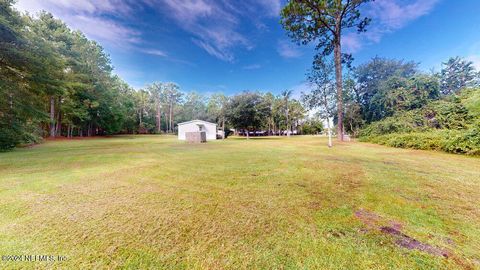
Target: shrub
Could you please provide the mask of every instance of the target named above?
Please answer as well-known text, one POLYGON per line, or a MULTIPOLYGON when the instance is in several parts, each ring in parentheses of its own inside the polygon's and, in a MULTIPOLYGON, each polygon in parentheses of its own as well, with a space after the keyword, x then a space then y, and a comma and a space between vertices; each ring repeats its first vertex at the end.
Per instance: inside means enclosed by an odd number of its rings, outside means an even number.
POLYGON ((362 137, 360 141, 366 141, 388 146, 402 148, 406 148, 426 150, 436 150, 454 153, 472 155, 480 155, 480 125, 475 125, 467 129, 461 130, 434 130, 426 132, 398 133, 367 137, 362 137))

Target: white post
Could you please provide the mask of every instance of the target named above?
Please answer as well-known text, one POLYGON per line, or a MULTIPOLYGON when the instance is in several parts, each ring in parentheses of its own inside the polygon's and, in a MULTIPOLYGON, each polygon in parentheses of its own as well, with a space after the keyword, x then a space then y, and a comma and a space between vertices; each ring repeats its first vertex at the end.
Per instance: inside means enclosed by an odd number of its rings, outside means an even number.
POLYGON ((328 135, 328 147, 331 148, 332 146, 332 137, 330 125, 330 121, 329 117, 327 117, 327 121, 328 135))

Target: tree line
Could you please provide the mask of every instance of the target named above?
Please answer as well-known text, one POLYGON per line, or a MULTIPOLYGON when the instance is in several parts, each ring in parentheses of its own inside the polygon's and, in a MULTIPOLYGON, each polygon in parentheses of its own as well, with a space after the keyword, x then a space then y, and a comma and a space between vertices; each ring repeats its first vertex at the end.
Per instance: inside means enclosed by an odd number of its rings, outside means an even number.
MULTIPOLYGON (((79 31, 73 31, 63 22, 53 17, 50 13, 42 12, 35 16, 19 13, 13 6, 13 0, 2 0, 0 6, 0 149, 11 149, 17 145, 35 143, 46 137, 77 137, 118 134, 153 133, 174 133, 176 123, 194 119, 199 119, 216 122, 224 129, 228 126, 244 130, 265 129, 270 134, 280 134, 282 130, 292 130, 302 124, 305 117, 305 110, 299 101, 291 98, 291 92, 276 96, 271 93, 262 93, 258 91, 245 92, 231 97, 220 94, 205 96, 195 92, 184 93, 177 84, 169 82, 159 82, 153 83, 137 91, 114 74, 110 58, 99 44, 87 38, 79 31)), ((307 132, 319 131, 319 120, 311 120, 308 124, 307 132)))
POLYGON ((36 142, 43 137, 67 136, 90 136, 102 134, 114 134, 128 128, 135 120, 134 91, 118 77, 113 74, 110 59, 101 46, 94 41, 87 39, 80 31, 72 31, 65 24, 48 13, 42 12, 35 17, 28 15, 22 15, 12 7, 13 0, 0 1, 0 50, 0 140, 1 148, 10 148, 20 143, 36 142))

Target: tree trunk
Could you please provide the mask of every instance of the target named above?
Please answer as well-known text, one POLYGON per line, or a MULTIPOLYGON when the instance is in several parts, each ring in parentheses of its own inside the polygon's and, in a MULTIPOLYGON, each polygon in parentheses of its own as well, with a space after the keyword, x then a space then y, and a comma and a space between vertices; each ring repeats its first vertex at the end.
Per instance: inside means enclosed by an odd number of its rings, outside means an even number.
POLYGON ((166 110, 164 113, 164 120, 166 128, 165 132, 168 133, 169 128, 168 117, 168 113, 166 110))
POLYGON ((172 109, 171 116, 171 125, 172 133, 174 133, 174 105, 172 102, 172 107, 171 111, 172 109))
POLYGON ((246 132, 247 136, 247 141, 249 138, 249 130, 247 128, 246 132))
POLYGON ((223 116, 222 121, 222 140, 226 139, 225 138, 225 119, 223 116))
POLYGON ((169 112, 169 117, 168 132, 171 133, 172 131, 172 104, 170 101, 169 112))
POLYGON ((290 133, 289 120, 289 115, 288 100, 286 102, 286 127, 287 137, 290 137, 290 133))
POLYGON ((62 126, 61 121, 62 121, 61 108, 60 106, 61 102, 61 98, 58 99, 57 114, 56 128, 55 132, 56 136, 62 136, 62 129, 61 131, 62 126))
POLYGON ((161 117, 160 104, 158 104, 157 107, 157 133, 159 133, 160 135, 161 131, 161 117))
POLYGON ((338 140, 343 141, 343 91, 342 74, 341 51, 341 46, 340 33, 337 33, 335 40, 334 50, 335 66, 336 83, 337 93, 337 111, 338 115, 337 132, 337 136, 338 140))
POLYGON ((50 137, 55 137, 55 100, 53 96, 51 96, 50 99, 50 137))

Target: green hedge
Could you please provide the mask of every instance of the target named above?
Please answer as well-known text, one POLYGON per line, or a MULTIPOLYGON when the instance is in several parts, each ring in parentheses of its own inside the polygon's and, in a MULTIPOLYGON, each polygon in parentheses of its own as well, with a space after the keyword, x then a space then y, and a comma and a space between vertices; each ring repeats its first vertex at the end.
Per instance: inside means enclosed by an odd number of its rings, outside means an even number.
POLYGON ((377 136, 364 137, 360 138, 361 141, 365 141, 393 147, 427 150, 434 150, 443 151, 451 153, 455 153, 471 155, 480 155, 480 125, 462 130, 434 130, 426 132, 399 133, 395 133, 377 136))

